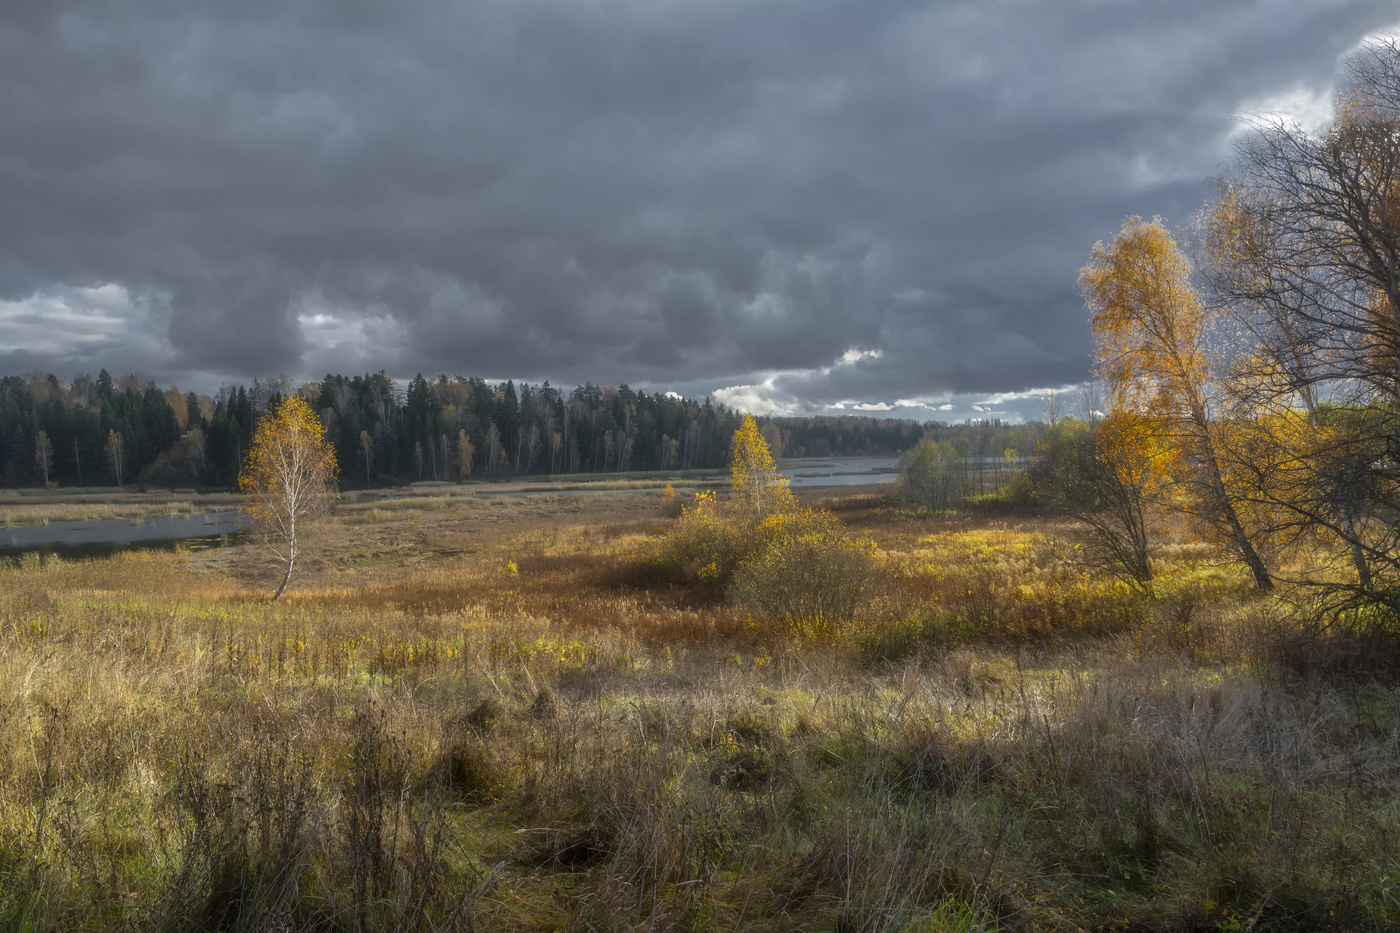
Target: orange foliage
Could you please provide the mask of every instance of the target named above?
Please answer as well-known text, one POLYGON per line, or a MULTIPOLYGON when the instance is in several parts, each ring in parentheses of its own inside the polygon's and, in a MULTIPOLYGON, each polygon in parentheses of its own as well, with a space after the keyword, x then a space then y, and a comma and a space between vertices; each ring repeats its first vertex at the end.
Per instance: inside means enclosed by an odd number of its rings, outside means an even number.
POLYGON ((1109 246, 1097 242, 1080 276, 1096 341, 1098 367, 1115 411, 1142 415, 1145 424, 1157 424, 1176 447, 1180 477, 1191 481, 1182 487, 1195 501, 1187 504, 1192 512, 1218 531, 1250 569, 1259 588, 1269 589, 1273 582, 1252 538, 1258 532, 1248 524, 1249 516, 1238 509, 1222 463, 1221 424, 1228 423, 1228 414, 1211 409, 1224 400, 1214 383, 1207 343, 1210 314, 1191 287, 1191 263, 1159 220, 1125 219, 1121 233, 1109 246))
POLYGON ((1184 414, 1194 419, 1205 416, 1203 388, 1208 376, 1208 361, 1203 347, 1207 315, 1190 284, 1190 264, 1159 219, 1144 222, 1139 216, 1125 219, 1121 235, 1109 246, 1096 242, 1089 262, 1081 271, 1080 284, 1092 313, 1091 324, 1097 342, 1097 363, 1114 408, 1141 411, 1161 416, 1184 414))

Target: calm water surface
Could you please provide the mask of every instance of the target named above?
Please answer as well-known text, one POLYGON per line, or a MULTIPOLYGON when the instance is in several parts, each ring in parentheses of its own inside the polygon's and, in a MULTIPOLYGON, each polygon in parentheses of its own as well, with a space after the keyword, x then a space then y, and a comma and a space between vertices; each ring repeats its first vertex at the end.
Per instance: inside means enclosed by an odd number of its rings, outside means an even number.
POLYGON ((900 458, 894 457, 875 458, 847 458, 784 460, 781 473, 790 478, 791 487, 812 488, 883 483, 895 481, 900 458))
MULTIPOLYGON (((51 522, 46 525, 29 525, 0 529, 0 552, 19 552, 38 549, 50 549, 75 555, 94 556, 129 547, 170 546, 181 541, 196 545, 213 546, 234 541, 238 533, 248 529, 248 518, 239 512, 206 512, 172 516, 164 515, 138 519, 115 519, 51 522)), ((815 488, 894 482, 899 458, 879 458, 840 458, 789 460, 783 462, 781 473, 789 478, 792 487, 815 488)), ((626 491, 644 492, 653 490, 554 490, 544 489, 502 493, 478 493, 479 498, 545 495, 563 496, 626 491)))
POLYGON ((74 549, 85 550, 95 546, 116 547, 165 543, 191 539, 219 538, 246 530, 247 518, 238 512, 207 512, 171 516, 167 515, 147 517, 143 519, 115 519, 51 522, 46 525, 31 525, 0 529, 0 549, 23 551, 38 548, 74 549))

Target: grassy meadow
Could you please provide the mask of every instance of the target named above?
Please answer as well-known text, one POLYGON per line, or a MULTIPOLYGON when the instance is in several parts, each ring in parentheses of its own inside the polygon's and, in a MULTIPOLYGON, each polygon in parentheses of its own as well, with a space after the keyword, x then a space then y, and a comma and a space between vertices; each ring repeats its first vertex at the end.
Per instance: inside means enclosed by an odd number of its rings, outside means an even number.
POLYGON ((282 601, 269 602, 277 569, 254 544, 200 551, 135 551, 79 562, 29 555, 0 567, 0 930, 832 931, 842 933, 963 931, 1386 930, 1400 926, 1400 697, 1383 647, 1306 630, 1286 595, 1257 597, 1244 574, 1178 532, 1158 542, 1158 591, 1149 599, 1077 561, 1075 528, 1030 510, 991 509, 937 517, 899 509, 884 486, 799 494, 873 545, 877 573, 861 621, 816 632, 766 621, 659 558, 678 507, 653 490, 490 498, 415 490, 341 501, 282 601))

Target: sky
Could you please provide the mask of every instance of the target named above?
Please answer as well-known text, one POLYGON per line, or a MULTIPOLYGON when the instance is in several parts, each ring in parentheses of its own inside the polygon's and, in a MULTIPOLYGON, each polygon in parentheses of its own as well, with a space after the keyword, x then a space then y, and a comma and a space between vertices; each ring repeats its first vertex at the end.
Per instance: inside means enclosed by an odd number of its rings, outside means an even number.
POLYGON ((298 380, 383 370, 401 379, 440 372, 571 386, 585 381, 712 398, 760 414, 872 413, 926 419, 1039 418, 1047 389, 1070 395, 1091 371, 1087 314, 1075 280, 1095 241, 1112 237, 1128 214, 1189 222, 1250 114, 1284 110, 1309 121, 1327 118, 1340 58, 1368 37, 1400 28, 1395 0, 982 0, 913 3, 890 0, 247 0, 229 5, 170 0, 6 0, 0 14, 0 374, 131 372, 197 392, 284 373, 298 380))

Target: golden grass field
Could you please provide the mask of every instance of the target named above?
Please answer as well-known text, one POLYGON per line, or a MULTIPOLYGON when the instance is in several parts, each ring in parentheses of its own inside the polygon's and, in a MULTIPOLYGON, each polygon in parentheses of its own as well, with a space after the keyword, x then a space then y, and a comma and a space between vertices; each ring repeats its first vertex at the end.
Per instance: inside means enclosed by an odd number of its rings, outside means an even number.
POLYGON ((1284 598, 1255 598, 1242 575, 1184 537, 1161 541, 1158 595, 1150 600, 1075 562, 1074 528, 1032 512, 990 511, 933 518, 896 509, 879 486, 804 496, 877 545, 879 613, 819 639, 775 626, 668 572, 654 559, 676 511, 654 491, 486 499, 423 489, 342 500, 281 602, 268 601, 277 569, 254 544, 201 551, 134 551, 80 563, 29 556, 0 569, 0 930, 422 930, 763 931, 1390 930, 1400 925, 1400 691, 1376 646, 1302 633, 1284 598))

